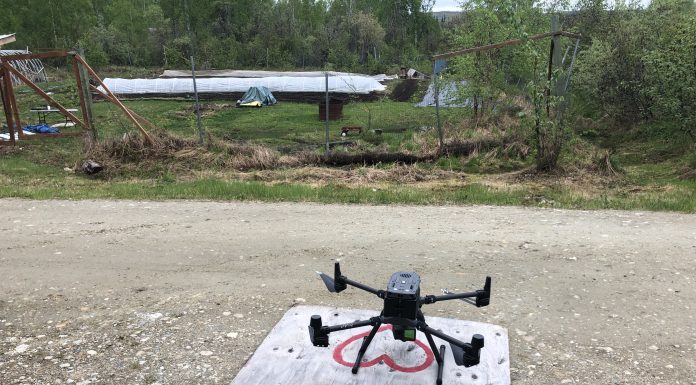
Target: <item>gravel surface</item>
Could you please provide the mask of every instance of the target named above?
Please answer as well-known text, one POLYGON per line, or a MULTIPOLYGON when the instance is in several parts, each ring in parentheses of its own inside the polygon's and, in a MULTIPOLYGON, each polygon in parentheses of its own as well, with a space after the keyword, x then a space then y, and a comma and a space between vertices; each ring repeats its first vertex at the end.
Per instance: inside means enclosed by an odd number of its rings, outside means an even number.
POLYGON ((297 303, 379 309, 380 300, 353 289, 337 295, 328 293, 313 271, 331 271, 333 258, 340 258, 345 275, 381 287, 395 270, 415 270, 422 275, 422 292, 440 294, 440 289, 469 290, 480 288, 487 273, 493 277, 493 295, 490 307, 478 309, 455 300, 428 306, 426 314, 494 323, 509 328, 513 384, 696 384, 696 215, 609 211, 571 211, 479 206, 453 207, 370 206, 196 202, 64 201, 0 200, 0 384, 228 384, 283 313, 297 303))

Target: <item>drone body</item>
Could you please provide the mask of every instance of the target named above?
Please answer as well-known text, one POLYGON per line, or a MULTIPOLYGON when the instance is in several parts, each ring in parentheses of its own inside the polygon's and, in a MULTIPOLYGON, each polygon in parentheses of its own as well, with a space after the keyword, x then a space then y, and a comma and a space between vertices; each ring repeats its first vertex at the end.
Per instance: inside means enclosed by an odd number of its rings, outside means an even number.
MULTIPOLYGON (((420 300, 420 278, 418 274, 414 272, 397 272, 392 275, 388 283, 386 294, 384 300, 384 317, 393 318, 397 318, 413 320, 417 319, 418 310, 420 309, 419 298, 420 300)), ((403 341, 414 341, 416 336, 416 328, 399 325, 393 325, 392 331, 395 339, 403 341)))
POLYGON ((480 307, 486 306, 490 303, 491 278, 487 277, 483 289, 468 293, 420 296, 420 276, 414 272, 397 272, 392 275, 387 285, 387 290, 378 290, 352 280, 341 274, 339 262, 334 267, 334 278, 318 272, 330 292, 342 292, 349 285, 369 292, 384 300, 384 308, 380 315, 366 320, 331 326, 324 326, 320 316, 314 315, 310 319, 309 330, 310 339, 314 346, 328 347, 329 343, 329 334, 332 332, 367 326, 373 326, 370 334, 364 339, 352 370, 353 375, 358 372, 362 358, 375 335, 382 324, 391 324, 394 339, 402 341, 414 341, 418 330, 425 335, 438 365, 437 385, 441 385, 446 346, 442 345, 437 349, 432 335, 450 343, 456 365, 468 367, 476 365, 480 362, 480 351, 484 346, 484 337, 479 334, 474 334, 470 343, 463 342, 428 326, 421 310, 423 305, 445 300, 460 299, 480 307))

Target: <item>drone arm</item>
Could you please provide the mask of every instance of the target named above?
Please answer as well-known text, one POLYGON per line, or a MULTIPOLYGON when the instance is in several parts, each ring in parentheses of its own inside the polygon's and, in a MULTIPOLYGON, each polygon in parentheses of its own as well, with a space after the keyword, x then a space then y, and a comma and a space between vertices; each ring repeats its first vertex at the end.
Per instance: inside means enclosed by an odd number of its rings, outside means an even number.
POLYGON ((357 288, 371 293, 376 295, 381 298, 384 298, 385 294, 385 290, 378 290, 358 282, 351 280, 344 276, 341 276, 342 280, 347 284, 357 288))
POLYGON ((470 298, 474 298, 477 296, 477 292, 469 292, 467 293, 461 293, 441 295, 440 296, 430 295, 422 298, 422 303, 426 304, 430 304, 441 301, 457 299, 470 298))
POLYGON ((339 293, 347 288, 348 284, 349 285, 376 295, 381 298, 385 298, 385 291, 381 290, 378 290, 358 282, 351 280, 342 274, 340 268, 340 263, 336 261, 334 268, 334 276, 333 278, 321 272, 317 272, 326 285, 327 289, 331 292, 339 293))
POLYGON ((380 317, 373 317, 367 320, 357 321, 349 323, 330 326, 326 326, 322 327, 328 333, 344 330, 367 326, 373 326, 378 323, 381 323, 380 317))
POLYGON ((321 346, 325 347, 329 345, 329 334, 333 332, 367 326, 373 326, 381 324, 381 317, 373 317, 368 320, 358 321, 344 324, 329 326, 323 326, 320 315, 313 315, 310 320, 310 323, 308 328, 310 340, 314 346, 321 346))
POLYGON ((425 333, 428 333, 437 337, 451 344, 459 347, 463 349, 469 344, 465 343, 442 332, 432 328, 427 325, 423 322, 419 322, 418 329, 425 333))
POLYGON ((474 334, 470 343, 466 343, 450 336, 430 327, 423 321, 419 321, 418 325, 418 329, 427 335, 430 334, 450 343, 452 350, 455 362, 458 366, 462 365, 466 367, 477 365, 480 363, 480 352, 484 345, 484 337, 479 334, 474 334))
POLYGON ((475 301, 466 301, 473 304, 478 307, 483 307, 489 305, 491 292, 491 277, 487 277, 483 289, 465 293, 452 293, 439 296, 429 295, 420 299, 423 304, 431 304, 440 301, 458 299, 475 298, 475 301))

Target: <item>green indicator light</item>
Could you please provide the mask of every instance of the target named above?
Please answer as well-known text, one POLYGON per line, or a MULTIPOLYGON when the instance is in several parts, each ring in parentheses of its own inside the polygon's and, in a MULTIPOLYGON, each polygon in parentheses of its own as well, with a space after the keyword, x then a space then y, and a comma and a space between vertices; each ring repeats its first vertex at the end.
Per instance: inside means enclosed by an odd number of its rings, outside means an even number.
POLYGON ((412 329, 408 329, 404 330, 404 335, 405 339, 411 340, 415 340, 416 331, 412 329))

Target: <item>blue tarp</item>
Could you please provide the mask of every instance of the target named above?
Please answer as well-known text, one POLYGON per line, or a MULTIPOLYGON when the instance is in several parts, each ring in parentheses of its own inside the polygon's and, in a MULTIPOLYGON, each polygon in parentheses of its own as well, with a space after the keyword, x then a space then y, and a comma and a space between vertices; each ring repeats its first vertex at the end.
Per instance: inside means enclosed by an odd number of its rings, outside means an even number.
POLYGON ((266 106, 270 106, 276 104, 277 102, 275 98, 269 89, 263 86, 257 86, 255 87, 250 87, 247 91, 237 103, 242 104, 250 103, 256 101, 261 103, 266 106))
POLYGON ((38 133, 51 133, 51 134, 60 132, 58 128, 51 127, 47 125, 43 124, 39 124, 37 125, 29 125, 25 126, 24 130, 29 132, 38 133))

